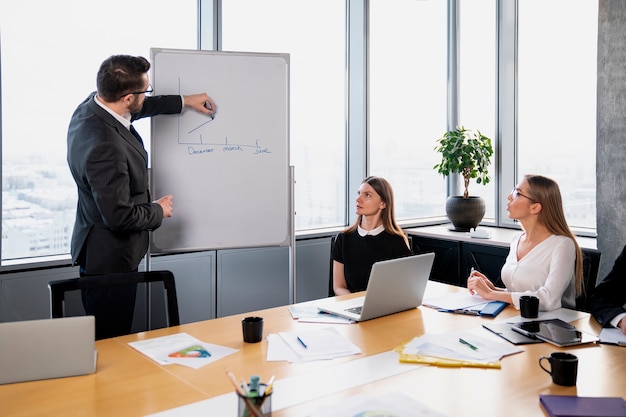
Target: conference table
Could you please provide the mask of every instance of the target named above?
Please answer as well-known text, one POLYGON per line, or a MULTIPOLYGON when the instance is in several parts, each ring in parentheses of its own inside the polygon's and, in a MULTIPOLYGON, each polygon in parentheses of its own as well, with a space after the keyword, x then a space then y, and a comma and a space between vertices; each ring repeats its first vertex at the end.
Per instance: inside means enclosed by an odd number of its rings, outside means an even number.
MULTIPOLYGON (((371 380, 332 392, 324 388, 350 376, 348 370, 377 363, 373 359, 396 354, 393 349, 423 334, 463 331, 480 327, 482 323, 518 316, 519 312, 509 305, 496 319, 440 312, 426 306, 355 324, 302 323, 293 319, 287 305, 258 311, 97 341, 98 361, 96 374, 4 385, 0 386, 0 417, 48 416, 95 416, 202 415, 223 417, 219 412, 193 413, 191 406, 210 403, 217 398, 234 396, 232 384, 225 374, 227 369, 242 378, 256 373, 265 381, 273 374, 276 379, 274 396, 278 395, 279 381, 307 380, 308 399, 273 411, 275 417, 303 417, 323 406, 342 403, 359 394, 375 397, 391 393, 402 393, 447 416, 547 416, 539 401, 539 394, 623 397, 626 392, 626 348, 610 345, 590 345, 562 348, 545 343, 521 345, 523 352, 503 357, 500 369, 465 367, 448 367, 402 364, 408 370, 389 376, 371 380), (242 339, 241 319, 251 315, 264 317, 264 335, 331 326, 362 350, 361 354, 328 360, 299 363, 266 360, 268 342, 244 343, 242 339), (182 332, 188 334, 204 342, 234 348, 236 352, 198 369, 177 365, 160 365, 129 345, 129 343, 182 332), (578 384, 573 387, 556 386, 538 364, 539 357, 557 351, 567 351, 579 357, 578 384)), ((467 289, 429 281, 425 297, 436 297, 467 289)), ((586 317, 573 322, 579 330, 598 335, 601 329, 593 318, 586 317)), ((332 299, 338 300, 359 295, 353 294, 332 299)))

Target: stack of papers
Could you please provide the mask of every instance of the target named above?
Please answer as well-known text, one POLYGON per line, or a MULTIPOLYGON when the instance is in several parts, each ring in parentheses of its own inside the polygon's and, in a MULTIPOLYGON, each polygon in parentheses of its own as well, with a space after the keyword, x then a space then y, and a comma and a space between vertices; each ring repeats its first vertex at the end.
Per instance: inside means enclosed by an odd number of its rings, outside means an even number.
POLYGON ((481 316, 495 317, 509 304, 498 301, 488 301, 477 295, 473 295, 468 292, 460 292, 440 297, 428 299, 423 302, 423 306, 431 307, 443 312, 481 316))
POLYGON ((338 324, 349 324, 356 323, 352 320, 327 313, 319 310, 316 304, 301 304, 297 305, 289 305, 289 311, 293 318, 298 320, 298 322, 315 323, 338 324))
POLYGON ((197 369, 216 361, 237 351, 236 349, 216 345, 203 342, 185 333, 180 333, 167 336, 138 341, 129 343, 130 346, 162 365, 177 364, 197 369))
POLYGON ((345 338, 334 328, 323 328, 325 329, 291 332, 284 332, 268 335, 268 344, 267 361, 279 361, 298 362, 331 359, 361 353, 361 349, 345 338))
POLYGON ((622 346, 626 346, 626 335, 624 335, 620 329, 614 328, 603 328, 599 336, 601 343, 612 344, 622 346))
POLYGON ((451 294, 433 298, 425 299, 422 304, 427 307, 444 310, 456 310, 465 309, 471 307, 480 306, 489 302, 478 295, 473 295, 468 292, 458 292, 451 294))
POLYGON ((430 334, 415 338, 411 341, 397 349, 400 353, 399 360, 403 362, 427 364, 441 366, 459 366, 493 368, 500 368, 500 359, 505 356, 521 352, 520 348, 481 337, 470 331, 439 334, 430 334))

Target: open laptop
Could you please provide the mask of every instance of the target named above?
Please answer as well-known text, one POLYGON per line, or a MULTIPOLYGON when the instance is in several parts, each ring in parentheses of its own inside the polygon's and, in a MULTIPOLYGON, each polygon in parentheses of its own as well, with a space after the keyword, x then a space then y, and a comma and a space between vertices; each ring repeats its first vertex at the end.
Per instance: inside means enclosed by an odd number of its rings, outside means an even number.
POLYGON ((434 260, 434 253, 423 254, 377 262, 372 266, 365 296, 339 301, 329 302, 318 306, 319 310, 356 321, 364 321, 414 308, 421 305, 434 260))
POLYGON ((95 347, 95 320, 93 316, 73 317, 0 323, 0 384, 88 374, 95 372, 96 368, 97 354, 95 347))

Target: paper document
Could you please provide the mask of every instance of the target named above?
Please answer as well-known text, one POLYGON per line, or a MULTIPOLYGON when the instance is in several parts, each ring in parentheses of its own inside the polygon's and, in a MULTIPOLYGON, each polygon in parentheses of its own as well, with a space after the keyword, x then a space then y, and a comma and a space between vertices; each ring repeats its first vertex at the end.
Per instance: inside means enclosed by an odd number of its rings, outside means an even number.
POLYGON ((613 344, 622 346, 626 346, 626 335, 624 335, 620 329, 614 328, 603 328, 599 336, 601 343, 613 344))
POLYGON ((474 332, 468 331, 439 334, 429 334, 415 338, 404 346, 402 353, 406 355, 415 355, 469 362, 484 363, 484 364, 498 362, 502 357, 524 351, 521 348, 489 339, 478 335, 474 332))
POLYGON ((309 417, 334 417, 357 416, 372 416, 415 417, 445 417, 446 415, 437 411, 402 393, 398 392, 394 392, 387 394, 374 397, 370 397, 364 394, 358 394, 354 396, 333 404, 321 407, 307 416, 309 417))
POLYGON ((473 295, 464 291, 439 297, 425 299, 422 304, 427 307, 446 310, 454 310, 467 308, 486 304, 489 301, 477 295, 473 295))
POLYGON ((216 345, 203 342, 185 333, 180 333, 167 336, 155 338, 133 342, 129 342, 129 345, 162 365, 177 364, 197 369, 216 361, 237 351, 236 349, 216 345))
POLYGON ((282 332, 275 335, 271 334, 268 337, 268 344, 267 361, 284 361, 295 362, 330 359, 362 353, 360 348, 352 343, 344 337, 334 328, 324 328, 324 329, 300 331, 294 332, 282 332))
POLYGON ((355 323, 354 321, 349 319, 323 312, 318 309, 317 304, 312 303, 310 304, 291 305, 288 307, 292 317, 300 322, 309 323, 345 324, 355 323))

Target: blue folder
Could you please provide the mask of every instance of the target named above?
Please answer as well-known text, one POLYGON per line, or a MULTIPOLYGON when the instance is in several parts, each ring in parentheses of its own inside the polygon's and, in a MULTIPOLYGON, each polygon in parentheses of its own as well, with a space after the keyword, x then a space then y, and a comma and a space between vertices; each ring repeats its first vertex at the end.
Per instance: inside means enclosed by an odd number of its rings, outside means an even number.
POLYGON ((474 306, 465 308, 452 310, 444 309, 439 309, 439 311, 444 312, 470 315, 492 317, 496 317, 509 303, 498 301, 493 301, 488 303, 480 305, 480 308, 476 308, 479 306, 474 306))

